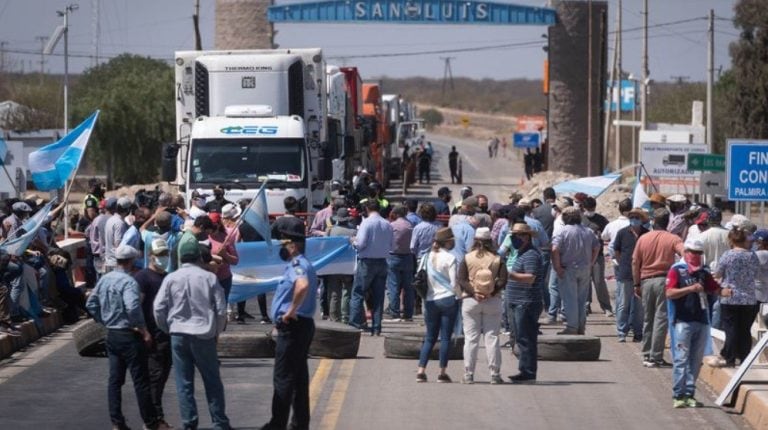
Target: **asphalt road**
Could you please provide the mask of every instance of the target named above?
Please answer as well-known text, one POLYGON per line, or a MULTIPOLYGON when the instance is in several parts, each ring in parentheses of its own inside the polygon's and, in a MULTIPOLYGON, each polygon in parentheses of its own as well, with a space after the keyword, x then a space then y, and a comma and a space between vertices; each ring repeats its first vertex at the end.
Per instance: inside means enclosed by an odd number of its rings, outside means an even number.
MULTIPOLYGON (((660 429, 692 430, 749 428, 738 415, 731 415, 712 404, 714 395, 701 389, 697 397, 706 404, 706 408, 674 410, 671 406, 671 369, 643 369, 638 343, 616 343, 612 319, 599 315, 591 315, 586 334, 600 337, 603 345, 599 362, 539 362, 538 384, 527 386, 488 386, 484 349, 480 351, 475 385, 439 384, 434 382, 438 372, 435 361, 428 365, 429 384, 415 383, 416 361, 383 358, 383 338, 363 335, 358 358, 350 360, 310 359, 312 427, 316 429, 534 429, 608 429, 637 430, 660 429)), ((107 359, 78 357, 71 339, 71 329, 65 329, 0 363, 0 429, 110 429, 106 393, 108 366, 107 359)), ((484 143, 430 136, 437 152, 434 165, 436 183, 414 187, 412 196, 423 198, 431 195, 449 179, 447 157, 451 145, 456 144, 464 160, 465 183, 472 185, 477 193, 485 193, 494 201, 505 202, 509 191, 520 182, 522 163, 514 158, 489 160, 484 143)), ((269 359, 222 359, 222 376, 226 387, 227 411, 233 426, 240 429, 256 429, 268 420, 271 401, 273 360, 269 359)), ((123 389, 123 409, 133 428, 141 428, 136 402, 129 381, 123 389)), ((180 422, 172 375, 164 399, 167 421, 178 426, 180 422)), ((385 322, 384 333, 424 330, 418 319, 413 323, 385 322)), ((198 377, 196 388, 202 428, 211 428, 201 383, 198 377)), ((516 373, 517 361, 506 348, 503 355, 502 376, 516 373)), ((453 381, 459 381, 463 373, 461 361, 451 361, 448 368, 453 381)), ((266 330, 265 326, 252 323, 237 330, 266 330)), ((542 326, 545 334, 560 330, 558 326, 542 326)), ((448 183, 457 195, 461 187, 448 183)), ((248 309, 257 310, 253 302, 248 309)))

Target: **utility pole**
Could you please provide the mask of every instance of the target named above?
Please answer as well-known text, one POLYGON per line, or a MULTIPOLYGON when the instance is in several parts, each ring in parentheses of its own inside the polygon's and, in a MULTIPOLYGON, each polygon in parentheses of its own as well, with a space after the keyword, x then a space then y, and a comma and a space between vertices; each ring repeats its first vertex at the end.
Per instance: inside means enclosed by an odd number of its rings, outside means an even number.
POLYGON ((642 124, 641 131, 647 129, 647 98, 650 73, 648 63, 648 0, 644 0, 643 13, 643 42, 642 65, 641 99, 641 122, 642 124))
POLYGON ((442 93, 443 99, 445 99, 446 91, 446 85, 449 80, 450 82, 450 87, 453 92, 454 88, 454 85, 451 66, 451 60, 457 57, 440 57, 440 59, 444 61, 444 75, 442 85, 442 93))
POLYGON ((713 110, 713 95, 714 73, 714 11, 712 8, 709 13, 708 44, 708 61, 706 101, 706 112, 707 110, 706 119, 706 142, 710 153, 714 153, 714 133, 713 110))
POLYGON ((8 44, 8 42, 4 41, 0 41, 0 73, 1 73, 5 72, 6 61, 5 48, 8 44))
POLYGON ((195 36, 195 50, 202 50, 202 44, 200 31, 199 24, 200 0, 195 0, 194 8, 193 21, 195 36))
POLYGON ((99 12, 100 4, 100 0, 92 0, 92 56, 91 66, 94 67, 99 64, 100 48, 100 10, 99 12))
POLYGON ((593 123, 592 119, 593 115, 593 105, 592 100, 593 94, 592 87, 592 75, 593 51, 592 47, 593 43, 592 0, 588 0, 588 65, 587 70, 588 76, 587 125, 587 176, 592 176, 593 154, 593 135, 593 123))
POLYGON ((615 135, 615 156, 614 165, 617 172, 621 167, 621 131, 622 131, 620 123, 622 118, 622 98, 623 68, 622 64, 623 46, 622 23, 622 0, 618 0, 618 29, 617 36, 618 40, 617 47, 617 82, 619 94, 619 98, 617 102, 617 113, 616 115, 618 120, 616 124, 615 135))
MULTIPOLYGON (((610 140, 611 121, 614 102, 614 96, 616 89, 616 73, 618 61, 619 47, 618 49, 619 39, 619 32, 616 32, 616 35, 614 39, 613 56, 609 75, 610 89, 608 93, 608 106, 605 110, 604 119, 603 156, 603 165, 607 166, 609 161, 608 152, 610 140)), ((620 19, 617 14, 617 28, 620 27, 619 21, 620 19)))
POLYGON ((40 78, 42 82, 42 76, 45 72, 44 68, 45 64, 45 54, 44 52, 46 43, 49 37, 45 36, 37 36, 35 39, 41 43, 40 59, 39 64, 40 62, 40 73, 41 77, 40 78))

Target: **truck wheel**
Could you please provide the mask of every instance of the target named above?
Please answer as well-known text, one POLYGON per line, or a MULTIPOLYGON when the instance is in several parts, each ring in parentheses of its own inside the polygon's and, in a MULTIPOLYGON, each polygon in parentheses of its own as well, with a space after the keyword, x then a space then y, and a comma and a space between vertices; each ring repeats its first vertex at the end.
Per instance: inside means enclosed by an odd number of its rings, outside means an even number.
POLYGON ((340 359, 356 358, 359 350, 361 335, 359 330, 347 325, 338 322, 322 321, 316 323, 314 336, 309 351, 310 355, 317 357, 340 359))
POLYGON ((106 351, 105 340, 107 331, 105 327, 91 319, 86 321, 72 331, 75 346, 80 356, 90 357, 106 357, 106 351))
POLYGON ((275 343, 268 333, 262 332, 224 332, 218 339, 217 349, 219 357, 226 358, 273 358, 275 355, 275 343))
MULTIPOLYGON (((538 360, 547 361, 595 361, 599 360, 601 348, 600 338, 594 336, 574 335, 540 335, 538 338, 538 360)), ((517 348, 514 348, 515 355, 518 355, 517 348)))
MULTIPOLYGON (((399 334, 395 333, 386 335, 384 341, 384 354, 386 358, 407 359, 418 359, 424 339, 424 335, 404 334, 399 334)), ((451 338, 449 354, 449 360, 459 360, 463 359, 464 336, 455 336, 451 338)), ((439 359, 439 339, 430 353, 430 359, 435 360, 439 359)))

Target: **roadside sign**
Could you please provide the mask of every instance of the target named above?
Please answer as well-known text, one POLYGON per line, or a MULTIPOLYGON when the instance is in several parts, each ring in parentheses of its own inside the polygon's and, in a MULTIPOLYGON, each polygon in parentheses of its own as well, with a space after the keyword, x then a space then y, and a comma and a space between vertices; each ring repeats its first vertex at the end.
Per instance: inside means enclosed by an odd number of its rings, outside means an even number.
MULTIPOLYGON (((618 81, 606 81, 607 93, 611 95, 610 108, 611 111, 616 111, 618 105, 623 112, 632 111, 636 105, 636 82, 631 80, 621 80, 620 85, 618 81)), ((608 103, 606 100, 606 108, 608 108, 608 103)))
POLYGON ((699 154, 693 153, 688 155, 687 162, 687 166, 688 170, 695 171, 724 172, 726 167, 725 156, 718 154, 699 154))
POLYGON ((687 178, 694 178, 698 179, 699 174, 688 169, 687 164, 687 159, 690 154, 703 154, 707 152, 707 145, 703 144, 679 144, 657 143, 641 143, 640 159, 646 169, 651 176, 687 178))
POLYGON ((768 141, 762 140, 749 141, 745 140, 729 140, 727 142, 727 173, 728 199, 738 201, 768 201, 768 141))
POLYGON ((540 143, 540 133, 537 132, 533 133, 513 133, 513 146, 517 148, 535 148, 539 147, 540 143))
POLYGON ((544 116, 530 115, 528 116, 521 116, 517 117, 516 132, 529 133, 543 131, 546 127, 546 119, 544 116))
POLYGON ((468 117, 464 116, 462 117, 461 118, 461 122, 464 128, 466 128, 468 127, 470 123, 470 119, 468 117))
POLYGON ((703 194, 719 196, 727 196, 726 181, 726 177, 725 172, 705 172, 701 174, 700 183, 700 193, 703 194))

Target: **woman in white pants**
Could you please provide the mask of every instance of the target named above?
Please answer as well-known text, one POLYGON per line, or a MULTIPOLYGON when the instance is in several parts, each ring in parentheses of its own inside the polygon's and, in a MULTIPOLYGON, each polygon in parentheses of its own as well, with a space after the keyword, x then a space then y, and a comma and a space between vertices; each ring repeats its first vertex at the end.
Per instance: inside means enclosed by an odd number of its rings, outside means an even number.
POLYGON ((497 254, 488 227, 481 227, 476 230, 472 248, 459 267, 458 281, 462 291, 462 314, 465 339, 464 350, 464 360, 465 374, 461 383, 474 384, 474 372, 477 360, 477 353, 481 334, 485 334, 485 346, 490 373, 490 384, 503 384, 500 374, 501 358, 501 349, 499 341, 499 333, 503 308, 501 293, 507 281, 507 269, 497 254))

